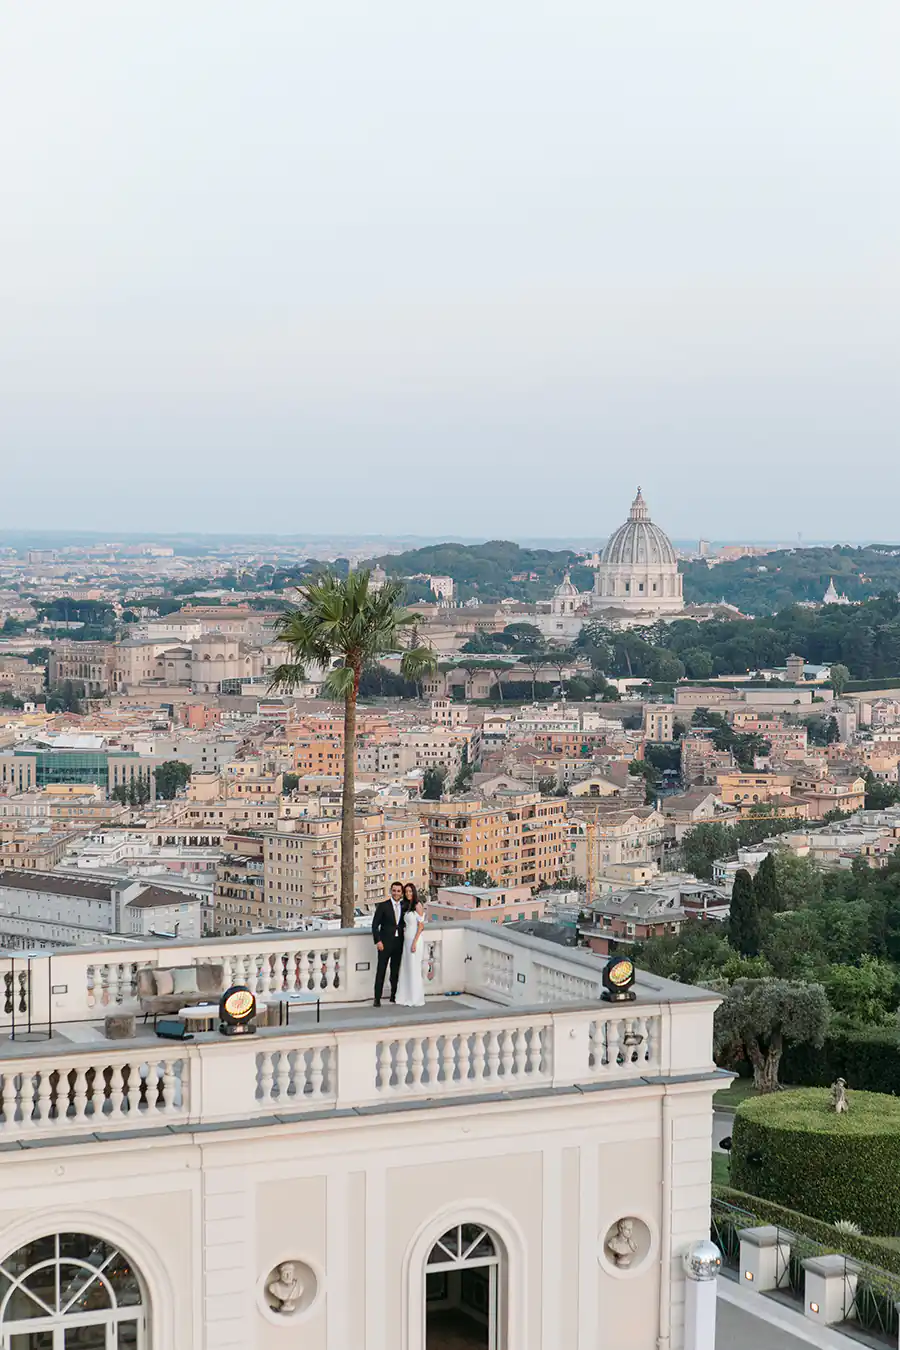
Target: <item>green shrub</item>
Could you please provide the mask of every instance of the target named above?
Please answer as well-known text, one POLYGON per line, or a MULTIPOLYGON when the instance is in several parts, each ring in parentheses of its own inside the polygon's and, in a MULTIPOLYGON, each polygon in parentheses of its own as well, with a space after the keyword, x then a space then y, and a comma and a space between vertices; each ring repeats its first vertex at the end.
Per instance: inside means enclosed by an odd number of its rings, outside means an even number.
POLYGON ((731 1182, 736 1188, 830 1223, 843 1219, 857 1223, 865 1234, 893 1235, 900 1231, 900 1100, 869 1092, 850 1091, 850 1111, 839 1116, 830 1110, 830 1092, 824 1088, 806 1088, 752 1098, 741 1104, 735 1117, 731 1158, 731 1182))
POLYGON ((843 1232, 833 1225, 729 1186, 715 1184, 712 1197, 752 1214, 757 1224, 772 1224, 803 1236, 831 1251, 843 1254, 896 1275, 900 1275, 900 1251, 874 1238, 861 1237, 843 1232))
POLYGON ((783 1082, 799 1086, 828 1086, 838 1077, 843 1077, 851 1089, 896 1095, 900 1095, 900 1042, 896 1028, 890 1027, 858 1029, 832 1026, 821 1050, 805 1044, 787 1045, 782 1059, 780 1075, 783 1082))

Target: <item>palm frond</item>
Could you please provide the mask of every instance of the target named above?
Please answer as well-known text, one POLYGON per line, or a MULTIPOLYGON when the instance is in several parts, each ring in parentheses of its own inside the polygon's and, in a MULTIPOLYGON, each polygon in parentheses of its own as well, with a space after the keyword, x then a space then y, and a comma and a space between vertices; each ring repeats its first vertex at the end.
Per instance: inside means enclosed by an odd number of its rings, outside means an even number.
POLYGON ((401 673, 407 680, 416 681, 426 675, 433 674, 437 668, 437 659, 432 649, 422 646, 405 650, 401 659, 401 673))
POLYGON ((353 686, 355 678, 354 672, 350 666, 340 666, 330 670, 323 684, 323 692, 329 697, 342 700, 346 698, 347 693, 353 686))
POLYGON ((271 671, 267 692, 272 693, 284 692, 289 693, 296 689, 297 685, 305 681, 307 677, 305 667, 298 663, 289 662, 280 664, 271 671))

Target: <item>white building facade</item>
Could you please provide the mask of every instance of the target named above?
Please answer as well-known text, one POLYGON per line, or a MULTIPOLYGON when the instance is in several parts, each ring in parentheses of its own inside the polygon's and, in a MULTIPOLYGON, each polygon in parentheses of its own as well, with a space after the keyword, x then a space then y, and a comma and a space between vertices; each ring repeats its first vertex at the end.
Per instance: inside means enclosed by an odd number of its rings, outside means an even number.
MULTIPOLYGON (((516 934, 485 932, 485 925, 443 924, 425 937, 428 1004, 422 1009, 370 1009, 373 951, 369 935, 344 931, 53 956, 52 981, 33 968, 26 998, 30 1028, 55 1022, 52 1041, 8 1040, 22 1000, 0 1016, 4 1206, 0 1234, 0 1348, 10 1350, 280 1350, 595 1350, 599 1345, 676 1350, 684 1345, 684 1251, 709 1233, 711 1096, 721 1083, 711 1053, 714 994, 639 976, 635 1003, 600 1002, 600 961, 516 934), (188 1043, 156 1039, 149 1025, 115 1044, 103 1039, 103 1016, 139 1009, 137 969, 215 964, 223 986, 243 982, 270 1005, 311 987, 323 998, 321 1022, 295 1008, 291 1024, 232 1039, 205 1031, 188 1043), (621 1219, 629 1219, 634 1249, 622 1263, 608 1247, 621 1219)), ((0 973, 18 992, 21 972, 8 959, 0 973)))

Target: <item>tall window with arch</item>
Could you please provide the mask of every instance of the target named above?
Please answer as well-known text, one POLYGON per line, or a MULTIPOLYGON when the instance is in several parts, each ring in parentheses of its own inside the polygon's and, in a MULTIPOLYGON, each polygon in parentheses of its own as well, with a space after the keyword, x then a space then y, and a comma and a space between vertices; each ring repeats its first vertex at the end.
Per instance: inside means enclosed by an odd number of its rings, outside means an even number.
POLYGON ((37 1238, 0 1260, 0 1350, 148 1350, 146 1301, 140 1276, 129 1258, 117 1246, 85 1233, 63 1232, 37 1238))
POLYGON ((460 1223, 447 1230, 433 1246, 427 1260, 425 1274, 425 1350, 507 1350, 502 1324, 502 1310, 505 1300, 501 1283, 504 1273, 499 1240, 481 1224, 460 1223))

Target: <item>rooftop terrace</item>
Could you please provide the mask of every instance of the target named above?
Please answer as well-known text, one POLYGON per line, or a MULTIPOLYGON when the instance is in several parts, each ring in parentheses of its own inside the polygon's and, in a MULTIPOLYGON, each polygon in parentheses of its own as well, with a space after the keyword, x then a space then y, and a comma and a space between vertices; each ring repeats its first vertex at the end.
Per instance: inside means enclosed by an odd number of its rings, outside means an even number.
POLYGON ((369 932, 343 930, 47 953, 0 958, 0 1147, 22 1148, 57 1138, 103 1138, 137 1130, 190 1131, 202 1126, 275 1122, 329 1114, 346 1116, 376 1111, 645 1086, 712 1075, 711 1034, 715 994, 639 973, 634 1002, 613 1004, 601 1000, 603 963, 591 955, 482 923, 447 923, 425 933, 425 1007, 371 1006, 375 951, 369 932), (139 970, 210 966, 204 977, 217 990, 244 984, 271 1008, 294 995, 314 995, 320 1003, 301 1001, 275 1011, 290 1014, 290 1025, 263 1026, 252 1036, 226 1037, 214 1029, 182 1043, 158 1038, 139 995, 139 970), (124 1040, 107 1040, 105 1019, 115 1013, 137 1015, 136 1034, 124 1040))

